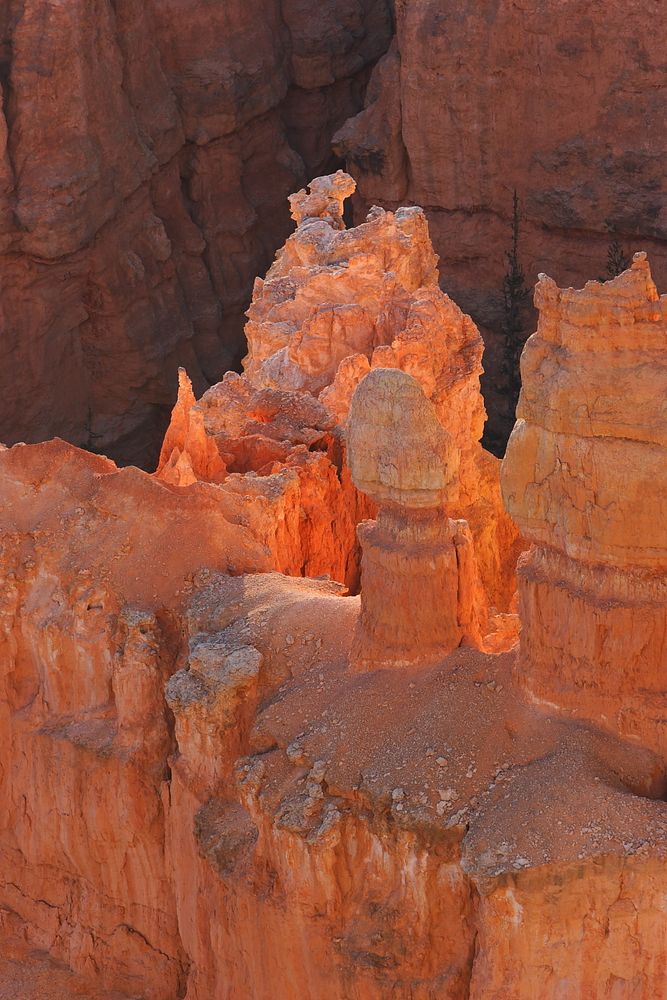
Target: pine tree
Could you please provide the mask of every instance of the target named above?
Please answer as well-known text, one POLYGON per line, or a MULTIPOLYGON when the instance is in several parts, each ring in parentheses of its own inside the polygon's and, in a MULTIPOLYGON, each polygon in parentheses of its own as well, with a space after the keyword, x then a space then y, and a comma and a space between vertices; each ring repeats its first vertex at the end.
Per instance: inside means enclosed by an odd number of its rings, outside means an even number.
POLYGON ((615 239, 609 244, 607 256, 607 280, 613 279, 627 269, 631 263, 629 256, 626 255, 619 241, 615 239))

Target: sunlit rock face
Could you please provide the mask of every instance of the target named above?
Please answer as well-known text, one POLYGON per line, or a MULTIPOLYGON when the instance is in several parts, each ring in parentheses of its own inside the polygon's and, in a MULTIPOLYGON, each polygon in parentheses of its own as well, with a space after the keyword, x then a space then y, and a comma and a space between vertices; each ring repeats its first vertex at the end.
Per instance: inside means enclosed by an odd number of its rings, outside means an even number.
POLYGON ((351 481, 345 455, 345 429, 354 388, 374 369, 400 369, 415 378, 442 427, 451 437, 460 458, 456 489, 440 504, 449 517, 467 520, 480 582, 481 632, 506 646, 511 629, 507 615, 514 591, 514 565, 521 546, 515 527, 503 510, 499 490, 499 462, 480 446, 485 414, 479 383, 483 345, 477 327, 438 286, 437 263, 423 212, 415 207, 392 213, 374 208, 365 223, 348 230, 343 227, 343 202, 355 190, 352 179, 341 171, 317 180, 290 199, 297 229, 279 252, 265 279, 257 279, 246 328, 248 351, 242 376, 228 375, 193 407, 183 396, 163 448, 158 475, 174 481, 174 469, 183 469, 183 483, 195 474, 207 480, 208 444, 185 444, 185 411, 191 407, 193 424, 214 440, 227 470, 265 477, 296 469, 304 508, 302 551, 307 576, 325 572, 356 590, 358 586, 359 558, 355 524, 374 513, 374 503, 359 494, 351 481))
POLYGON ((0 994, 27 1000, 212 1000, 653 1000, 666 994, 667 815, 661 671, 665 663, 664 549, 665 311, 642 256, 615 282, 562 292, 546 277, 538 285, 539 329, 525 351, 522 407, 502 473, 506 502, 533 547, 520 561, 521 647, 515 647, 516 615, 491 615, 489 594, 512 590, 517 530, 498 506, 497 464, 478 445, 480 341, 473 323, 436 286, 436 263, 422 211, 376 212, 356 230, 341 229, 349 178, 339 173, 297 193, 291 203, 299 224, 252 302, 247 370, 216 385, 197 402, 185 371, 156 474, 127 469, 61 441, 0 449, 0 994))
MULTIPOLYGON (((616 238, 630 259, 634 250, 649 250, 659 287, 667 287, 667 209, 664 193, 664 161, 667 154, 667 131, 655 125, 667 116, 662 49, 667 38, 652 4, 611 2, 595 6, 575 0, 544 0, 538 4, 518 5, 510 0, 462 0, 458 4, 432 0, 402 0, 396 3, 396 34, 392 47, 376 67, 367 92, 365 109, 343 126, 333 142, 358 184, 357 218, 362 220, 373 203, 391 209, 402 204, 424 205, 441 265, 443 286, 479 326, 487 344, 484 390, 496 443, 504 445, 514 423, 514 401, 507 389, 504 352, 502 284, 510 248, 513 190, 520 199, 520 256, 529 289, 542 271, 552 275, 561 286, 578 286, 606 272, 608 246, 616 238)), ((525 316, 524 335, 533 333, 534 315, 525 316)))
POLYGON ((87 976, 133 995, 167 1000, 184 993, 186 957, 180 941, 164 833, 169 752, 173 746, 173 723, 165 702, 164 686, 179 660, 180 618, 192 592, 194 576, 205 566, 229 573, 273 568, 267 548, 242 522, 244 503, 204 483, 177 490, 133 468, 120 470, 111 462, 58 441, 0 450, 0 577, 0 802, 0 926, 87 976))
POLYGON ((369 70, 390 43, 391 15, 388 0, 346 0, 333 17, 331 5, 293 0, 255 0, 214 3, 197 0, 67 0, 3 0, 0 21, 0 441, 41 441, 56 434, 122 461, 153 467, 173 400, 177 367, 186 365, 199 393, 238 363, 243 353, 243 316, 256 274, 263 272, 289 231, 288 194, 331 162, 330 135, 361 105, 369 70))
POLYGON ((451 521, 445 509, 458 493, 459 453, 453 440, 440 424, 433 404, 426 398, 417 381, 399 369, 373 369, 359 385, 352 398, 348 426, 348 457, 353 483, 378 504, 377 520, 360 524, 357 530, 362 549, 361 609, 352 656, 357 668, 399 667, 439 660, 466 640, 472 645, 482 646, 480 630, 484 607, 484 596, 474 559, 474 547, 466 520, 451 521))
POLYGON ((637 254, 630 270, 604 285, 593 281, 580 291, 560 290, 552 280, 542 275, 535 294, 540 317, 537 333, 527 342, 522 361, 523 388, 515 426, 503 466, 503 492, 508 510, 534 548, 519 563, 519 588, 523 626, 518 679, 531 695, 576 716, 591 719, 667 754, 667 737, 664 726, 667 607, 667 296, 658 297, 645 254, 637 254))

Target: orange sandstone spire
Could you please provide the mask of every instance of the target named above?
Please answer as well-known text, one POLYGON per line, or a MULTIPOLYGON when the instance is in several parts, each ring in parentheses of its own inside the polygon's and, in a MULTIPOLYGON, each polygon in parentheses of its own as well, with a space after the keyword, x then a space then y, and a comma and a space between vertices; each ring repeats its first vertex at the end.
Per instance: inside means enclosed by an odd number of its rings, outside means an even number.
POLYGON ((665 683, 667 664, 667 297, 657 295, 645 254, 636 254, 631 268, 608 283, 589 282, 582 290, 560 290, 552 280, 541 275, 534 298, 541 313, 537 333, 528 341, 522 359, 523 387, 517 413, 518 417, 503 464, 502 485, 507 507, 533 548, 519 565, 519 592, 523 627, 517 679, 535 699, 639 741, 667 755, 665 683))
POLYGON ((177 401, 172 412, 171 421, 162 446, 156 476, 168 483, 184 486, 202 479, 209 482, 220 482, 225 478, 226 467, 213 439, 206 435, 202 416, 195 406, 196 401, 192 388, 192 384, 185 369, 179 368, 179 384, 177 401))

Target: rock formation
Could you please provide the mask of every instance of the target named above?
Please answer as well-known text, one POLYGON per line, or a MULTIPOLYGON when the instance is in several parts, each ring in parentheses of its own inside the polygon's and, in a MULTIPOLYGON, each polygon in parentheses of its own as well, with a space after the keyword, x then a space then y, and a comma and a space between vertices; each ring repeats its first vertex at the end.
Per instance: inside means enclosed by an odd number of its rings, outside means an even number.
POLYGON ((553 280, 541 275, 534 298, 541 315, 537 332, 527 343, 522 360, 523 388, 515 426, 503 466, 503 488, 506 506, 534 547, 519 563, 522 634, 517 680, 532 697, 580 718, 590 719, 667 756, 665 677, 667 658, 667 296, 658 297, 645 254, 638 253, 630 270, 604 285, 591 281, 582 291, 559 290, 553 280))
MULTIPOLYGON (((474 324, 437 285, 437 264, 423 211, 415 208, 389 213, 375 208, 358 228, 341 229, 343 200, 354 191, 351 179, 341 172, 319 179, 290 199, 297 229, 279 252, 265 279, 257 279, 246 328, 248 351, 241 378, 230 373, 192 408, 191 421, 216 443, 219 455, 229 471, 265 476, 296 469, 301 493, 301 546, 306 576, 326 572, 355 590, 358 584, 358 554, 354 528, 362 518, 374 515, 374 507, 353 488, 346 462, 344 432, 353 391, 373 368, 399 368, 415 378, 432 404, 441 426, 451 435, 461 459, 456 494, 446 506, 448 516, 468 521, 480 580, 482 619, 493 608, 492 622, 481 631, 498 631, 514 594, 514 565, 521 546, 514 526, 503 510, 499 488, 499 462, 479 445, 486 414, 479 388, 483 342, 474 324)), ((188 459, 184 435, 184 413, 192 401, 183 388, 156 474, 171 477, 179 464, 198 469, 200 478, 208 479, 202 454, 211 446, 198 438, 188 459)))
POLYGON ((663 78, 664 25, 647 3, 583 5, 577 0, 549 0, 528 11, 505 0, 443 4, 440 0, 337 0, 336 5, 304 0, 231 0, 225 4, 193 0, 69 0, 5 0, 0 16, 0 366, 0 441, 40 441, 55 433, 117 459, 152 467, 173 399, 176 369, 185 365, 199 394, 241 360, 243 318, 255 275, 263 272, 290 229, 285 198, 306 180, 343 162, 358 182, 357 219, 372 206, 426 205, 446 289, 481 328, 488 345, 484 391, 492 416, 490 437, 503 446, 514 420, 514 405, 506 390, 501 294, 514 188, 522 204, 521 254, 529 285, 541 269, 577 284, 604 271, 609 240, 653 249, 656 269, 662 266, 667 226, 663 188, 665 93, 663 78))
POLYGON ((186 365, 200 392, 238 362, 243 352, 242 321, 255 275, 265 269, 290 228, 285 203, 288 193, 331 162, 330 136, 361 104, 369 69, 390 43, 391 17, 389 0, 345 0, 343 7, 291 0, 209 3, 196 0, 74 0, 56 4, 43 0, 4 0, 0 22, 0 441, 38 441, 56 434, 120 460, 153 464, 173 400, 176 367, 186 365))
MULTIPOLYGON (((643 3, 587 5, 575 0, 546 0, 540 4, 518 5, 507 0, 463 0, 458 4, 433 0, 402 0, 396 3, 396 34, 391 48, 375 69, 366 94, 366 108, 339 131, 333 143, 360 186, 355 218, 362 219, 372 203, 391 208, 410 202, 425 206, 441 268, 444 287, 481 328, 487 343, 485 393, 496 443, 505 442, 514 422, 514 404, 507 405, 502 327, 502 285, 510 243, 513 190, 521 199, 521 259, 529 287, 544 270, 564 284, 578 284, 605 272, 608 244, 617 238, 627 252, 642 247, 651 251, 659 285, 667 284, 667 203, 664 190, 665 130, 653 126, 667 117, 662 52, 667 41, 667 28, 652 6, 643 3)), ((525 334, 532 332, 532 316, 524 316, 525 334)))
POLYGON ((172 730, 163 690, 178 657, 180 616, 192 593, 195 574, 205 567, 231 573, 272 568, 268 548, 243 525, 245 500, 203 483, 176 490, 135 469, 118 470, 110 461, 80 451, 61 441, 35 446, 19 446, 0 452, 2 571, 0 710, 2 720, 0 786, 0 872, 3 924, 9 930, 30 926, 30 942, 90 976, 107 966, 113 984, 137 996, 175 998, 186 978, 165 845, 165 795, 172 730))
MULTIPOLYGON (((378 504, 377 520, 360 524, 357 530, 362 547, 361 608, 353 657, 358 666, 369 669, 436 662, 460 645, 464 635, 475 645, 482 645, 479 627, 483 603, 474 560, 458 559, 457 537, 471 541, 466 521, 452 522, 445 511, 458 489, 459 455, 453 440, 439 422, 433 405, 428 401, 416 380, 398 369, 375 369, 361 382, 353 394, 349 420, 348 451, 352 482, 378 504), (477 606, 467 606, 469 596, 477 599, 477 606)), ((472 544, 462 549, 472 554, 472 544)))
POLYGON ((533 547, 520 561, 521 649, 472 632, 488 610, 489 551, 512 586, 506 565, 516 541, 488 491, 495 469, 478 446, 480 341, 473 323, 437 288, 434 257, 421 211, 376 212, 358 229, 340 230, 341 175, 291 202, 302 220, 257 291, 250 313, 247 372, 227 377, 196 403, 185 373, 157 474, 126 468, 60 441, 0 449, 0 994, 19 985, 23 1000, 83 995, 98 1000, 351 1000, 570 1000, 653 1000, 667 992, 667 817, 662 670, 665 665, 665 300, 658 297, 643 255, 616 281, 563 292, 546 277, 538 284, 539 330, 525 351, 522 407, 503 472, 505 496, 533 547), (349 596, 344 581, 358 522, 363 555, 360 594, 349 596))

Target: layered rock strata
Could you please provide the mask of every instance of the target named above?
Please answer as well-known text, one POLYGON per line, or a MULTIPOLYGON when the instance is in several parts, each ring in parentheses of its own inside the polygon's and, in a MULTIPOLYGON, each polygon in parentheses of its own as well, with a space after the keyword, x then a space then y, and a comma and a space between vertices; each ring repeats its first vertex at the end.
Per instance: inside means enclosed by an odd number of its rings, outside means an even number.
POLYGON ((286 195, 331 161, 330 138, 337 127, 361 106, 369 69, 390 43, 391 13, 387 0, 347 0, 335 17, 326 5, 292 0, 208 3, 195 0, 77 0, 57 5, 44 0, 5 0, 0 11, 0 282, 0 441, 38 441, 57 434, 120 460, 153 465, 168 418, 177 366, 186 364, 200 392, 238 362, 243 352, 243 317, 255 275, 263 271, 289 230, 286 195))
POLYGON ((519 586, 523 627, 517 681, 534 697, 573 715, 603 723, 613 731, 667 754, 665 685, 667 609, 667 296, 659 297, 644 253, 636 255, 630 270, 604 285, 592 281, 579 291, 559 289, 551 279, 541 275, 534 298, 541 315, 537 332, 527 343, 522 360, 523 389, 503 469, 503 491, 507 507, 534 548, 519 563, 519 586))
MULTIPOLYGON (((660 513, 663 436, 664 306, 641 257, 617 282, 562 292, 546 278, 540 284, 541 324, 526 353, 524 408, 505 466, 505 492, 536 546, 523 562, 523 646, 497 655, 462 644, 461 598, 477 543, 459 522, 433 546, 434 567, 411 587, 397 572, 363 574, 361 595, 347 596, 343 583, 275 571, 299 533, 300 501, 287 506, 283 480, 299 477, 287 461, 263 475, 229 470, 272 443, 332 465, 327 449, 337 441, 335 418, 312 393, 232 378, 212 392, 222 426, 238 429, 219 440, 208 429, 206 406, 193 407, 185 378, 161 477, 124 468, 60 442, 0 450, 0 760, 0 980, 28 945, 51 956, 20 968, 27 998, 53 969, 52 992, 159 1000, 434 1000, 564 1000, 653 1000, 667 991, 664 899, 667 895, 667 790, 656 678, 665 661, 664 603, 646 601, 646 580, 660 587, 664 573, 660 513), (411 656, 383 659, 377 644, 360 671, 356 645, 384 596, 411 656), (554 668, 552 644, 573 664, 581 635, 586 649, 577 706, 554 668), (408 612, 434 608, 439 593, 446 630, 412 629, 408 612), (457 584, 438 573, 438 555, 456 550, 457 584), (611 459, 627 453, 623 483, 611 459), (552 701, 534 689, 546 676, 552 701), (646 657, 632 659, 642 635, 646 657), (459 631, 450 629, 455 598, 459 631), (614 609, 627 632, 616 631, 614 609)), ((465 491, 465 451, 441 421, 438 403, 416 373, 377 363, 352 395, 345 430, 351 457, 345 468, 379 505, 378 528, 369 528, 371 565, 393 549, 411 555, 423 522, 443 525, 456 483, 465 491), (406 450, 392 440, 393 427, 406 434, 406 450)), ((303 227, 352 238, 321 220, 304 218, 303 227)))
MULTIPOLYGON (((173 467, 189 465, 184 483, 193 474, 207 479, 205 438, 213 439, 228 470, 265 476, 285 468, 297 468, 302 491, 305 524, 315 525, 323 509, 329 511, 339 553, 330 560, 330 575, 354 589, 359 585, 355 525, 375 511, 351 484, 345 456, 345 427, 354 390, 370 371, 379 367, 400 369, 413 376, 433 406, 439 422, 452 437, 460 456, 457 496, 445 505, 447 516, 468 521, 483 592, 483 607, 507 614, 514 591, 514 564, 521 545, 515 527, 502 508, 498 482, 499 462, 480 446, 485 414, 479 387, 483 344, 475 325, 437 286, 437 263, 422 210, 413 208, 390 213, 374 208, 363 225, 347 230, 342 225, 343 202, 355 188, 351 178, 341 172, 318 180, 290 199, 297 228, 280 252, 265 279, 257 279, 246 328, 248 350, 242 377, 229 374, 191 409, 193 424, 203 425, 203 439, 188 450, 183 429, 190 397, 182 396, 162 453, 158 476, 173 479, 173 467), (326 479, 331 472, 325 494, 318 488, 316 506, 308 499, 309 483, 326 479)), ((314 531, 306 563, 308 576, 323 549, 333 553, 336 546, 314 531)))
MULTIPOLYGON (((518 5, 508 0, 469 0, 448 4, 438 0, 402 0, 396 4, 396 34, 391 48, 375 69, 367 91, 365 109, 341 129, 333 142, 359 186, 356 216, 361 220, 373 203, 390 209, 411 202, 425 206, 446 289, 481 328, 487 343, 487 376, 483 385, 496 442, 503 447, 515 420, 505 377, 502 285, 507 266, 505 252, 510 250, 513 190, 519 195, 521 210, 520 256, 528 288, 544 270, 564 285, 580 285, 593 276, 605 274, 609 244, 617 238, 627 254, 642 247, 652 252, 659 284, 667 284, 667 211, 663 165, 667 149, 666 130, 653 127, 667 116, 662 52, 667 41, 667 27, 648 4, 583 5, 576 0, 546 0, 540 4, 518 5)), ((523 316, 523 334, 532 333, 533 316, 523 316)))
POLYGON ((165 817, 169 802, 167 756, 173 744, 173 721, 165 704, 164 687, 179 658, 180 618, 192 592, 195 575, 204 567, 230 573, 273 568, 268 548, 243 523, 245 501, 203 483, 176 490, 135 469, 118 470, 111 462, 58 441, 36 446, 19 446, 0 452, 1 514, 0 749, 0 910, 2 927, 29 941, 90 979, 99 978, 132 996, 173 998, 184 995, 187 962, 179 936, 165 841, 165 817))

